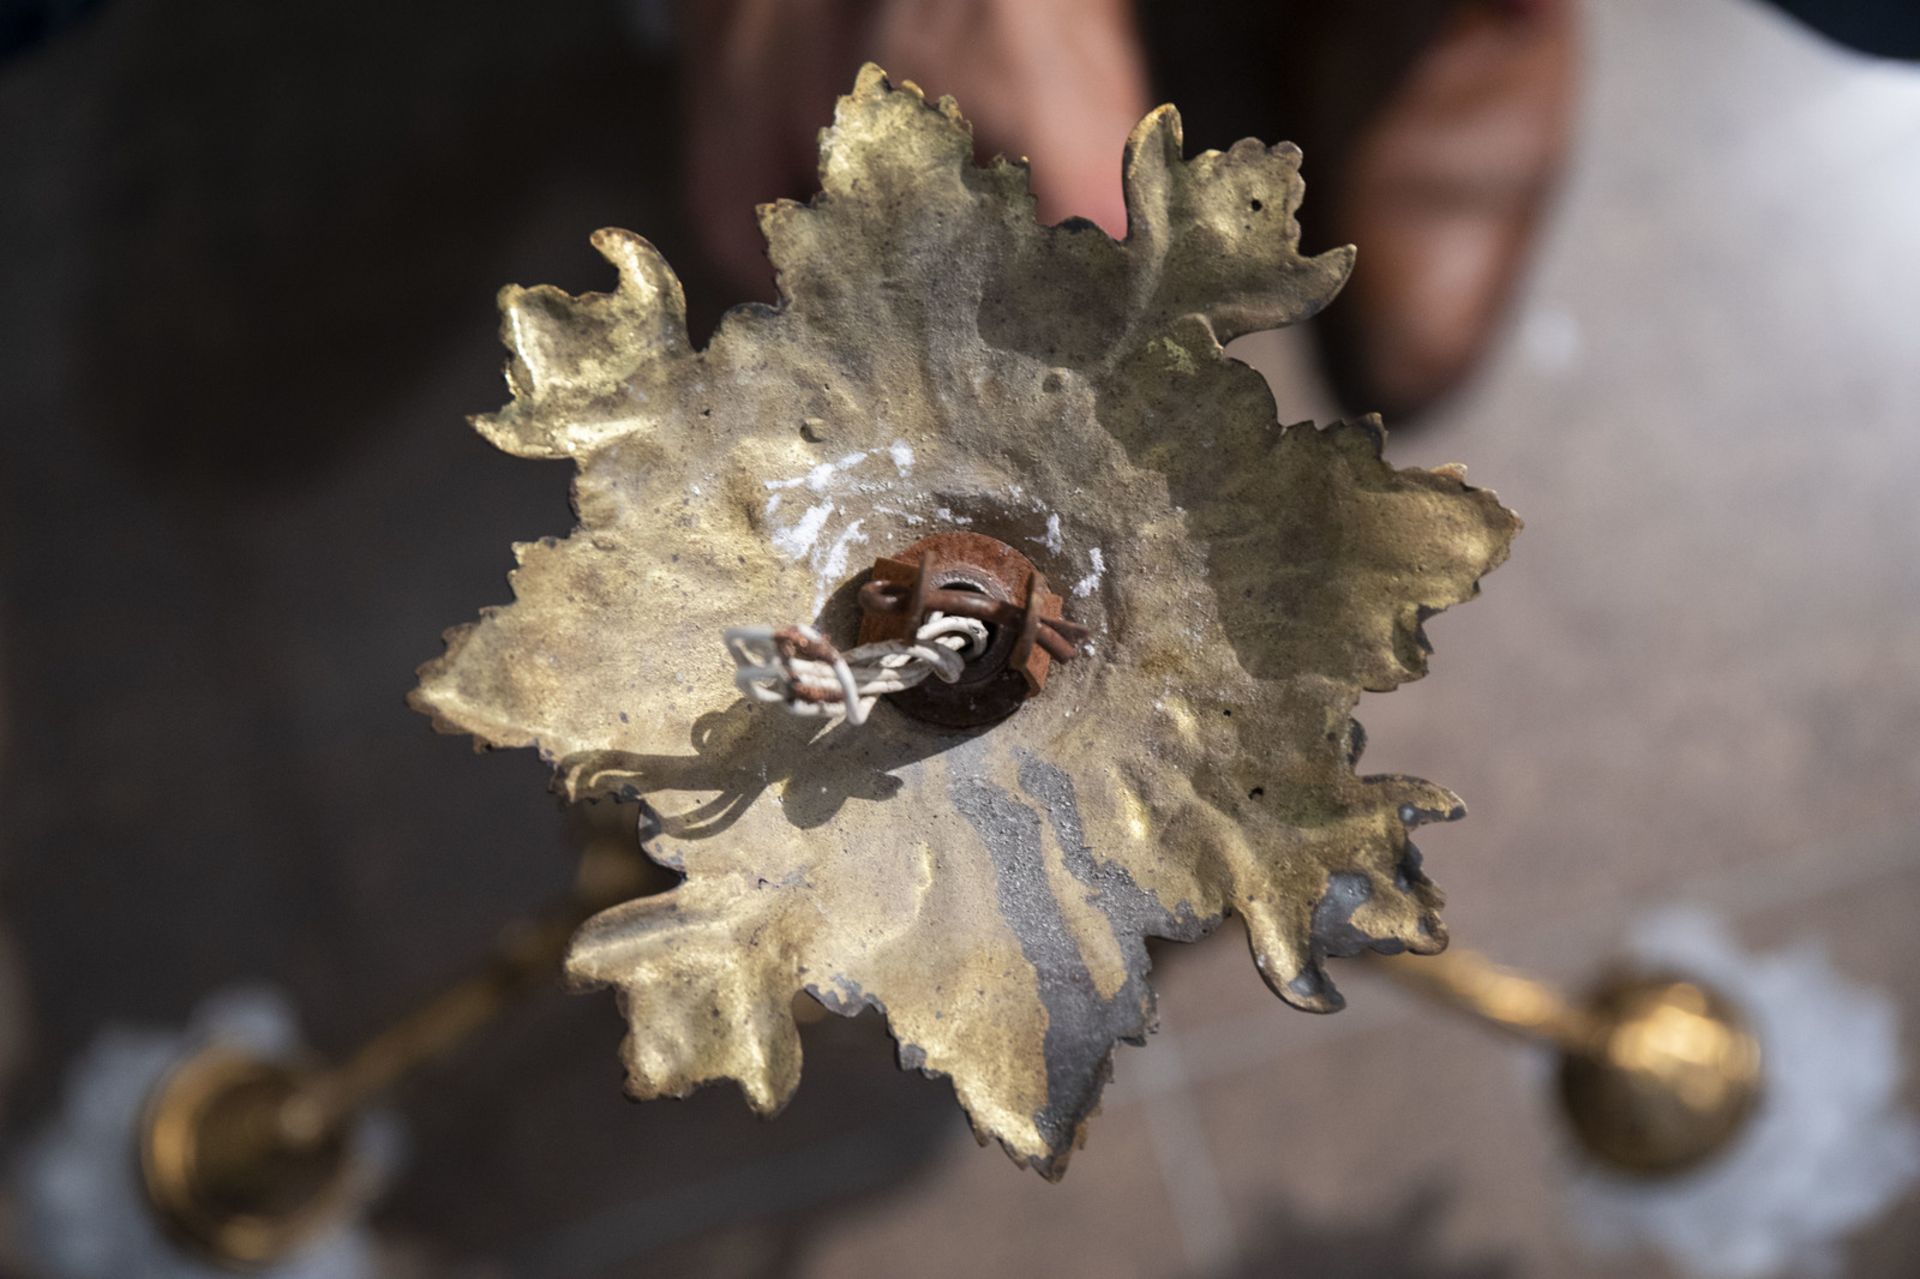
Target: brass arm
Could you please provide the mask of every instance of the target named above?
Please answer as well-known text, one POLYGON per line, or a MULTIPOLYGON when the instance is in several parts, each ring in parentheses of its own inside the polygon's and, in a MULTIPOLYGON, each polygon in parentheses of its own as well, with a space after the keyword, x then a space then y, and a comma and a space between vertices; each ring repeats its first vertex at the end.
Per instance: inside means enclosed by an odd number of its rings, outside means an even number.
POLYGON ((1435 956, 1377 956, 1377 967, 1406 988, 1521 1038, 1547 1042, 1566 1052, 1584 1052, 1601 1029, 1590 1012, 1544 981, 1517 973, 1471 951, 1452 949, 1435 956))
POLYGON ((463 978, 363 1043, 336 1066, 264 1059, 217 1044, 181 1062, 154 1090, 142 1119, 139 1156, 149 1200, 166 1229, 215 1264, 246 1270, 281 1259, 361 1200, 365 1178, 352 1143, 354 1125, 367 1106, 415 1070, 454 1051, 500 1014, 556 975, 572 933, 585 918, 643 891, 645 870, 636 850, 621 850, 609 841, 588 845, 574 892, 544 912, 507 927, 483 962, 463 978))
POLYGON ((1572 999, 1545 983, 1508 970, 1471 951, 1450 950, 1439 955, 1380 957, 1377 967, 1407 988, 1504 1031, 1553 1046, 1559 1058, 1558 1097, 1564 1118, 1587 1154, 1617 1172, 1658 1177, 1692 1170, 1725 1150, 1743 1130, 1756 1108, 1763 1086, 1761 1046, 1743 1016, 1723 996, 1700 983, 1661 973, 1620 973, 1602 982, 1583 999, 1572 999))

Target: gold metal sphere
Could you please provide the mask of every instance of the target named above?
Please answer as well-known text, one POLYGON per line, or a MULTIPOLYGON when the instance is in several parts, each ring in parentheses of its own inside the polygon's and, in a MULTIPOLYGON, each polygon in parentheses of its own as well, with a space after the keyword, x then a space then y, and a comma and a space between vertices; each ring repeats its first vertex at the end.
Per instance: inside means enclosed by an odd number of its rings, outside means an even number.
POLYGON ((149 1198, 168 1231, 218 1264, 237 1267, 262 1267, 286 1256, 351 1205, 357 1180, 350 1142, 341 1127, 315 1121, 304 1103, 311 1071, 213 1047, 181 1063, 161 1082, 149 1101, 141 1128, 140 1161, 149 1198))
POLYGON ((1616 1170, 1640 1176, 1667 1176, 1694 1169, 1725 1149, 1743 1129, 1755 1109, 1762 1090, 1762 1048, 1740 1013, 1721 995, 1697 983, 1666 977, 1640 975, 1616 979, 1593 993, 1585 1010, 1592 1019, 1583 1049, 1562 1051, 1559 1079, 1559 1098, 1575 1135, 1591 1156, 1616 1170))

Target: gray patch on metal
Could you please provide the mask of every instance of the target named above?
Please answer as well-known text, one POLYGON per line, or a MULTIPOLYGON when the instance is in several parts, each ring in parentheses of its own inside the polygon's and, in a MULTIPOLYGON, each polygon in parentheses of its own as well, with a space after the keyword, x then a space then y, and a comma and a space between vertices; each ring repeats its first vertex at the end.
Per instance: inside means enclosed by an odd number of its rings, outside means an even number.
POLYGON ((1323 955, 1346 958, 1381 944, 1352 924, 1351 915, 1371 897, 1371 881, 1359 872, 1338 872, 1329 876, 1326 891, 1315 906, 1312 923, 1312 943, 1316 959, 1323 955))
POLYGON ((1039 814, 1004 789, 980 777, 962 777, 953 784, 953 802, 981 838, 994 862, 999 907, 1034 969, 1040 997, 1049 1017, 1044 1047, 1048 1102, 1033 1118, 1051 1154, 1036 1166, 1050 1176, 1071 1150, 1080 1126, 1095 1107, 1111 1072, 1111 1056, 1117 1041, 1140 1043, 1153 1024, 1153 994, 1145 979, 1149 964, 1144 938, 1150 934, 1189 942, 1204 936, 1219 920, 1199 920, 1187 909, 1171 913, 1116 865, 1099 863, 1085 842, 1071 780, 1062 771, 1020 751, 1022 788, 1045 807, 1068 871, 1094 891, 1090 900, 1105 914, 1125 957, 1127 980, 1111 999, 1102 999, 1047 880, 1039 814))
POLYGON ((1045 808, 1068 870, 1095 891, 1094 903, 1106 914, 1122 947, 1141 954, 1140 973, 1147 969, 1143 938, 1148 935, 1189 943, 1207 936, 1220 921, 1218 916, 1205 920, 1194 915, 1188 903, 1182 900, 1176 912, 1169 912, 1153 894, 1139 887, 1125 868, 1114 862, 1099 862, 1085 839, 1072 780, 1068 774, 1025 750, 1016 750, 1021 788, 1045 808))
POLYGON ((830 986, 811 981, 802 988, 827 1010, 840 1016, 853 1017, 870 1007, 885 1016, 887 1011, 883 1001, 877 996, 865 991, 858 983, 842 975, 835 975, 830 986))
MULTIPOLYGON (((1327 1011, 1336 1011, 1346 1005, 1343 997, 1333 988, 1324 968, 1325 958, 1348 958, 1370 949, 1389 954, 1403 952, 1405 945, 1395 939, 1374 937, 1352 924, 1352 914, 1372 896, 1372 882, 1360 872, 1337 872, 1329 876, 1326 890, 1315 906, 1311 924, 1309 961, 1306 967, 1286 984, 1289 990, 1300 997, 1327 1000, 1327 1011)), ((1403 884, 1425 879, 1418 873, 1418 853, 1408 843, 1409 860, 1404 858, 1397 872, 1397 880, 1403 884)))

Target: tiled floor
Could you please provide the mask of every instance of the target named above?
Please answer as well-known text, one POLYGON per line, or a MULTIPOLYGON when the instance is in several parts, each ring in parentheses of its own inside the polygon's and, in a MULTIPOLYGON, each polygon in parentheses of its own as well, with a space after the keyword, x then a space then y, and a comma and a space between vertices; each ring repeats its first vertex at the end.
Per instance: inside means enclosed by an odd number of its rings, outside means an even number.
MULTIPOLYGON (((1638 911, 1676 899, 1724 911, 1751 945, 1819 936, 1845 971, 1900 998, 1909 1060, 1920 1060, 1920 577, 1920 72, 1843 56, 1745 0, 1594 0, 1580 154, 1512 326, 1471 388, 1389 449, 1405 464, 1464 460, 1530 523, 1475 605, 1435 621, 1432 677, 1363 706, 1371 769, 1428 775, 1462 792, 1472 815, 1423 839, 1457 941, 1564 978, 1594 971, 1638 911)), ((33 73, 0 85, 0 106, 48 127, 0 138, 0 232, 48 245, 0 319, 19 416, 63 427, 33 444, 10 422, 9 662, 50 676, 12 682, 6 911, 25 965, 37 1046, 5 1119, 14 1136, 54 1099, 61 1065, 102 1021, 177 1021, 200 991, 264 974, 295 993, 322 1047, 340 1044, 426 990, 566 871, 537 764, 428 737, 397 699, 439 625, 499 596, 505 542, 566 528, 562 473, 494 457, 456 419, 498 398, 486 284, 506 277, 598 286, 580 238, 600 222, 641 223, 679 257, 670 192, 612 178, 637 113, 588 117, 567 100, 522 99, 500 117, 515 155, 546 139, 578 163, 494 207, 462 195, 502 186, 491 149, 411 180, 405 149, 381 151, 407 201, 340 215, 391 231, 386 274, 416 271, 407 239, 433 233, 426 344, 389 325, 352 358, 366 385, 313 385, 314 416, 288 418, 287 432, 353 429, 304 486, 274 489, 271 464, 229 481, 265 492, 201 501, 124 460, 100 422, 143 408, 82 393, 102 335, 150 332, 166 312, 115 296, 131 250, 102 243, 109 199, 139 199, 142 156, 170 154, 107 104, 105 67, 135 65, 171 12, 157 0, 128 0, 33 73), (77 607, 75 575, 114 586, 77 607)), ((416 1160, 380 1224, 468 1274, 532 1276, 909 1274, 1601 1276, 1628 1272, 1584 1252, 1563 1211, 1561 1151, 1525 1052, 1354 972, 1338 1017, 1296 1015, 1265 992, 1234 922, 1204 945, 1159 953, 1164 1030, 1143 1050, 1123 1049, 1107 1104, 1063 1184, 1050 1187, 969 1140, 946 1085, 896 1073, 873 1018, 809 1027, 807 1083, 778 1123, 753 1121, 731 1089, 637 1109, 616 1101, 614 1011, 597 999, 542 1004, 405 1100, 416 1160)), ((1299 334, 1249 340, 1288 421, 1330 414, 1299 334)), ((1910 1198, 1853 1246, 1853 1274, 1896 1279, 1920 1257, 1920 1204, 1910 1198)), ((497 37, 493 58, 629 95, 658 91, 567 61, 592 32, 555 53, 497 37)), ((469 92, 454 72, 427 69, 435 101, 469 92)))

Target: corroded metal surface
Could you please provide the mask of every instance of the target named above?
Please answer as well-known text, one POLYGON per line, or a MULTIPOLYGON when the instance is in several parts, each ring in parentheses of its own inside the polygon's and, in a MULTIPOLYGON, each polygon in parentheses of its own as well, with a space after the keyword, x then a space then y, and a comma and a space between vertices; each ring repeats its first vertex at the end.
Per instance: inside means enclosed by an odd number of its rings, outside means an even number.
POLYGON ((1456 472, 1390 469, 1377 422, 1279 428, 1262 378, 1222 354, 1223 341, 1313 315, 1343 283, 1352 254, 1297 255, 1298 151, 1249 143, 1183 160, 1177 114, 1160 108, 1136 129, 1125 158, 1130 237, 1119 244, 1089 225, 1037 226, 1020 165, 977 165, 959 112, 867 67, 822 138, 822 196, 761 211, 784 303, 735 309, 702 352, 688 343, 679 283, 649 243, 622 230, 593 237, 620 277, 607 295, 510 288, 502 296, 513 403, 475 424, 490 441, 521 457, 576 459, 579 527, 570 538, 519 545, 514 602, 451 634, 414 695, 440 728, 542 752, 566 793, 644 800, 653 856, 687 875, 674 891, 607 910, 579 931, 568 964, 577 984, 615 987, 632 1026, 624 1047, 630 1093, 653 1098, 732 1078, 760 1112, 776 1112, 798 1085, 801 1057, 790 997, 802 988, 836 1011, 883 1008, 907 1065, 949 1077, 979 1133, 1048 1175, 1059 1176, 1097 1101, 1117 1040, 1138 1040, 1153 1024, 1144 937, 1198 940, 1231 910, 1246 920, 1256 964, 1280 997, 1307 1010, 1339 1006, 1322 961, 1369 946, 1431 953, 1444 945, 1437 892, 1420 872, 1409 829, 1462 811, 1452 793, 1416 778, 1357 776, 1356 700, 1425 673, 1424 618, 1467 597, 1506 553, 1518 520, 1456 472), (855 637, 858 563, 932 532, 969 528, 1023 549, 1091 631, 1090 649, 1007 721, 972 733, 947 732, 881 707, 861 729, 748 710, 718 640, 724 628, 771 617, 811 618, 838 644, 855 637))
POLYGON ((1085 628, 1061 617, 1062 601, 1027 557, 999 540, 968 531, 949 531, 928 536, 902 551, 899 558, 877 558, 860 593, 860 643, 904 639, 917 632, 929 611, 978 618, 991 626, 985 652, 967 662, 959 679, 951 684, 932 679, 892 696, 892 704, 910 717, 949 727, 983 727, 998 722, 1043 689, 1053 660, 1070 661, 1088 637, 1085 628))

